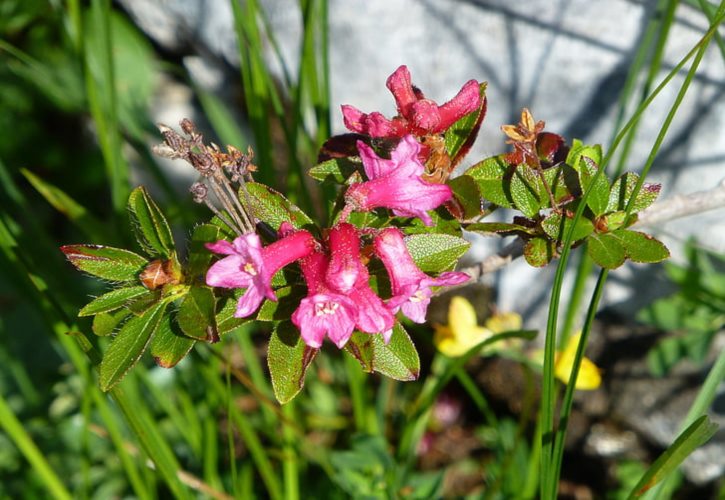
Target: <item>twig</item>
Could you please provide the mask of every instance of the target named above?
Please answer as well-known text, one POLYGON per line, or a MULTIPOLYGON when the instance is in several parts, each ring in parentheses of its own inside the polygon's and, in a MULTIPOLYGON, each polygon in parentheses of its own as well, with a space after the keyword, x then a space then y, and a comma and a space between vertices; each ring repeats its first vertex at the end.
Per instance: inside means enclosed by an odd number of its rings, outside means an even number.
POLYGON ((638 219, 637 226, 651 226, 691 215, 697 214, 716 209, 725 207, 725 178, 719 182, 717 186, 711 189, 692 193, 685 195, 676 195, 671 197, 664 201, 656 203, 638 214, 638 219))
MULTIPOLYGON (((637 222, 632 227, 652 226, 680 218, 720 208, 725 208, 725 178, 714 188, 685 195, 676 195, 656 203, 639 213, 637 222)), ((482 276, 499 270, 507 265, 513 260, 523 255, 524 241, 518 237, 500 251, 485 258, 475 265, 460 269, 460 271, 469 274, 473 280, 467 283, 479 281, 482 276)), ((448 287, 447 291, 458 287, 448 287)))

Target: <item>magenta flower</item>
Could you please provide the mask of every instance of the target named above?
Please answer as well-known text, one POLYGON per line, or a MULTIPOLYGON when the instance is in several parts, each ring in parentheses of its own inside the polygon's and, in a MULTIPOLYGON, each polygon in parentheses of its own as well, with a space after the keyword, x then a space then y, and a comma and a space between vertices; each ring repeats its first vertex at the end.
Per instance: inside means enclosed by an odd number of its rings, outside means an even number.
POLYGON ((361 264, 361 268, 358 276, 358 280, 355 285, 349 296, 357 306, 357 313, 355 323, 358 330, 368 333, 381 333, 385 342, 388 343, 392 334, 392 329, 395 322, 394 314, 371 288, 369 285, 369 273, 366 267, 361 264))
POLYGON ((350 186, 345 195, 346 202, 356 211, 367 211, 381 207, 391 209, 395 215, 420 218, 426 225, 432 225, 432 220, 427 211, 438 207, 453 197, 450 187, 444 184, 433 184, 425 181, 420 177, 424 172, 424 167, 418 159, 420 145, 413 136, 408 135, 402 138, 396 149, 392 151, 390 160, 378 157, 370 147, 361 141, 357 143, 365 172, 370 180, 350 186))
POLYGON ((355 325, 358 330, 368 333, 382 333, 386 343, 389 339, 394 322, 394 317, 382 301, 369 286, 369 272, 360 257, 360 237, 356 227, 348 223, 340 223, 330 230, 328 242, 331 256, 325 277, 327 285, 336 292, 345 293, 356 305, 355 325))
POLYGON ((328 259, 326 255, 320 252, 315 252, 299 261, 308 287, 308 296, 302 300, 292 316, 292 321, 300 331, 303 340, 309 347, 320 348, 326 335, 339 348, 343 348, 349 339, 355 327, 355 321, 357 314, 357 307, 353 300, 342 294, 336 293, 327 286, 324 279, 328 266, 328 259))
POLYGON ((331 253, 331 257, 326 273, 326 282, 338 292, 347 293, 351 290, 358 280, 360 269, 364 267, 360 260, 360 240, 357 229, 349 223, 341 223, 330 230, 328 242, 331 253))
POLYGON ((263 248, 259 236, 255 233, 248 233, 236 238, 233 243, 223 240, 205 245, 212 252, 227 256, 212 265, 206 273, 206 284, 213 287, 234 288, 247 288, 238 302, 235 317, 246 317, 254 313, 265 298, 274 301, 278 300, 271 287, 272 276, 283 267, 311 253, 315 247, 315 241, 309 232, 302 230, 288 234, 279 240, 263 248))
POLYGON ((460 284, 469 280, 471 276, 460 272, 443 272, 436 278, 431 277, 422 272, 413 261, 403 239, 403 235, 397 228, 387 228, 379 232, 374 241, 375 252, 382 261, 389 275, 391 282, 392 296, 387 305, 394 313, 401 309, 403 314, 416 323, 423 323, 432 294, 431 287, 436 286, 447 286, 460 284))
POLYGON ((422 92, 412 85, 410 73, 405 65, 398 68, 387 80, 386 85, 393 95, 397 104, 398 115, 390 120, 377 112, 366 114, 351 105, 342 105, 345 126, 351 131, 375 137, 401 137, 409 133, 419 136, 442 133, 462 117, 476 110, 480 105, 479 83, 474 80, 468 81, 454 98, 440 106, 423 96, 422 92))

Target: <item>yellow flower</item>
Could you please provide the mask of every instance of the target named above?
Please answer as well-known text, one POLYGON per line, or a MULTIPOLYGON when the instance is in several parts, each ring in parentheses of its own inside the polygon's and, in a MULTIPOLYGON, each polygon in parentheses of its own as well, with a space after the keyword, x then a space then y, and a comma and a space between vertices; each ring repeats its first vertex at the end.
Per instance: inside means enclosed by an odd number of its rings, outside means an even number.
MULTIPOLYGON (((581 332, 578 332, 574 335, 570 336, 564 349, 556 353, 554 375, 566 384, 569 382, 573 368, 574 361, 581 336, 581 332)), ((575 386, 576 389, 583 390, 593 390, 598 388, 601 383, 601 376, 599 368, 588 358, 583 357, 581 363, 575 386)))
MULTIPOLYGON (((479 343, 496 334, 507 331, 520 330, 522 322, 521 317, 515 313, 507 313, 494 315, 486 321, 485 326, 478 326, 476 313, 472 304, 462 296, 454 296, 451 301, 449 308, 447 326, 435 325, 434 342, 439 351, 450 357, 457 357, 462 355, 479 343)), ((497 344, 488 348, 489 352, 496 348, 497 344)))
MULTIPOLYGON (((564 349, 555 353, 554 370, 555 377, 565 384, 568 384, 571 374, 576 353, 581 336, 581 331, 571 336, 570 336, 564 349)), ((593 390, 598 388, 601 384, 601 376, 599 368, 588 358, 583 356, 575 386, 575 389, 582 390, 593 390)), ((543 366, 544 358, 544 350, 537 350, 530 355, 530 359, 538 365, 543 366)))

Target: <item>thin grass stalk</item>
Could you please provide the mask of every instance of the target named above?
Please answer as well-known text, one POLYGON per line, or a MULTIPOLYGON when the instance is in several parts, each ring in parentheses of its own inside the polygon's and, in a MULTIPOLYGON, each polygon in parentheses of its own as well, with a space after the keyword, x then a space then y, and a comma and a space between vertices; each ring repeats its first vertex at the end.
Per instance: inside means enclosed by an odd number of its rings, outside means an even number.
MULTIPOLYGON (((265 448, 262 443, 255 429, 247 417, 233 402, 229 378, 231 374, 228 374, 227 386, 229 419, 233 421, 252 458, 270 497, 274 499, 279 499, 283 498, 283 489, 277 474, 274 469, 265 448)), ((204 373, 206 380, 207 386, 221 393, 225 392, 224 385, 215 375, 204 373)), ((231 448, 230 452, 233 453, 233 443, 231 443, 231 448)), ((231 458, 235 458, 232 454, 231 458)))
MULTIPOLYGON (((25 260, 22 253, 15 252, 18 244, 0 217, 0 245, 7 259, 12 263, 11 267, 24 277, 26 293, 39 306, 42 317, 55 335, 78 372, 84 374, 89 361, 96 367, 100 362, 100 356, 95 350, 89 340, 80 332, 74 332, 73 339, 69 334, 74 328, 59 300, 51 294, 42 281, 34 280, 31 268, 25 260)), ((134 407, 135 403, 130 401, 117 385, 109 392, 123 413, 128 424, 136 435, 145 451, 157 465, 159 471, 174 495, 178 498, 188 498, 187 491, 181 484, 176 474, 180 468, 167 443, 161 438, 153 420, 139 417, 139 413, 134 407)), ((101 391, 94 384, 94 391, 101 391)))
MULTIPOLYGON (((658 25, 657 34, 657 40, 654 48, 654 52, 650 62, 646 78, 641 90, 641 101, 645 100, 649 93, 656 77, 660 70, 664 54, 665 45, 671 28, 673 24, 675 11, 680 0, 660 0, 655 12, 654 17, 658 25)), ((621 174, 630 155, 632 147, 636 138, 639 125, 638 120, 631 129, 625 140, 614 174, 615 177, 621 174)))
MULTIPOLYGON (((282 428, 283 448, 282 452, 283 460, 283 470, 284 498, 287 500, 299 500, 300 496, 299 481, 299 457, 296 448, 296 434, 292 428, 281 421, 282 428)), ((293 400, 283 406, 282 410, 289 420, 295 420, 295 405, 293 400)))
POLYGON ((266 108, 269 98, 269 91, 259 73, 263 70, 263 64, 260 60, 261 46, 257 25, 257 3, 252 0, 246 2, 243 8, 238 0, 230 0, 234 19, 235 31, 238 39, 241 75, 250 126, 254 132, 257 156, 260 168, 256 175, 263 184, 274 185, 274 168, 271 154, 272 150, 271 129, 266 108))
POLYGON ((575 281, 570 296, 571 297, 566 309, 566 314, 563 326, 559 334, 558 345, 562 346, 565 345, 574 328, 574 327, 586 288, 587 282, 593 268, 593 262, 586 252, 580 252, 578 256, 578 263, 575 277, 575 281))
MULTIPOLYGON (((231 380, 231 371, 228 364, 225 371, 225 398, 227 405, 227 420, 226 431, 227 437, 228 459, 230 464, 231 470, 232 490, 236 498, 245 498, 241 496, 242 489, 237 468, 237 463, 235 449, 233 422, 231 416, 234 406, 234 398, 232 397, 231 380)), ((210 378, 215 376, 212 374, 206 376, 210 378)), ((218 386, 214 385, 213 388, 218 390, 218 386)))
POLYGON ((344 356, 346 372, 348 380, 353 411, 353 419, 356 431, 362 433, 367 430, 366 417, 367 413, 366 409, 365 392, 365 378, 359 365, 355 359, 350 356, 346 355, 344 356))
POLYGON ((459 382, 467 393, 478 409, 483 415, 487 425, 493 428, 498 428, 499 424, 498 419, 488 403, 485 396, 483 394, 479 389, 475 382, 465 370, 460 369, 456 371, 456 377, 459 382))
POLYGON ((26 431, 22 424, 17 418, 4 398, 0 393, 0 425, 5 431, 9 439, 12 440, 37 473, 42 483, 53 497, 60 500, 70 500, 73 498, 58 476, 45 459, 43 454, 26 431))
POLYGON ((202 463, 204 480, 215 489, 219 490, 223 490, 223 484, 220 476, 218 463, 220 458, 217 439, 217 420, 210 418, 203 419, 203 444, 202 463))
MULTIPOLYGON (((244 329, 245 331, 238 332, 235 336, 242 353, 251 381, 255 388, 269 398, 272 393, 270 385, 262 367, 259 357, 255 351, 251 338, 251 329, 244 329)), ((276 432, 275 414, 267 404, 261 404, 262 417, 265 424, 271 432, 276 432)))
MULTIPOLYGON (((94 79, 87 62, 88 50, 88 45, 83 55, 86 78, 86 91, 90 99, 92 117, 98 128, 99 140, 109 176, 112 202, 116 215, 124 214, 129 191, 129 168, 123 156, 122 151, 120 125, 118 117, 118 102, 115 81, 113 43, 111 28, 111 0, 91 0, 91 13, 94 23, 101 31, 101 42, 103 54, 101 80, 100 84, 102 97, 98 96, 96 87, 98 83, 94 79)), ((82 26, 77 26, 77 32, 84 34, 82 26)), ((82 36, 85 45, 87 40, 82 36)))
POLYGON ((609 143, 612 143, 623 125, 627 110, 638 80, 639 75, 651 50, 651 47, 659 31, 660 23, 660 19, 658 15, 658 8, 653 9, 648 22, 642 39, 639 43, 631 64, 629 65, 624 86, 619 96, 619 100, 617 113, 612 131, 612 136, 609 143))
MULTIPOLYGON (((717 389, 725 378, 725 348, 719 354, 714 364, 710 370, 705 380, 689 410, 686 416, 680 425, 678 435, 682 432, 698 418, 702 415, 706 414, 713 402, 717 394, 717 389)), ((676 475, 674 474, 666 478, 643 496, 644 500, 654 500, 661 497, 663 491, 669 491, 673 488, 676 475)))
MULTIPOLYGON (((89 392, 92 396, 96 407, 101 416, 106 430, 117 452, 125 472, 136 495, 142 499, 150 499, 154 497, 141 475, 133 459, 126 449, 123 436, 117 421, 117 417, 113 412, 101 393, 96 387, 89 387, 89 392)), ((93 379, 89 377, 88 382, 89 386, 94 384, 93 379)))
MULTIPOLYGON (((556 398, 554 392, 554 365, 557 319, 564 272, 567 266, 573 233, 571 227, 565 234, 559 263, 556 270, 550 302, 546 336, 542 396, 542 445, 540 494, 543 499, 553 499, 558 486, 551 470, 553 456, 554 416, 556 408, 556 398)), ((617 136, 591 182, 595 182, 597 177, 603 174, 606 166, 622 140, 638 120, 644 111, 689 60, 699 53, 704 44, 705 46, 725 16, 721 13, 707 32, 700 40, 670 72, 657 87, 639 106, 633 115, 617 136)), ((588 189, 583 195, 572 222, 572 229, 582 216, 589 193, 588 189)), ((640 188, 648 168, 642 176, 638 184, 640 188)), ((664 136, 658 137, 660 143, 664 136)), ((633 196, 639 191, 635 189, 633 196)))
POLYGON ((589 304, 585 320, 575 356, 571 373, 565 391, 560 411, 559 425, 557 427, 553 452, 553 456, 555 461, 553 473, 557 483, 560 475, 569 416, 571 412, 575 387, 584 353, 602 294, 608 274, 607 269, 602 269, 600 273, 589 304))
MULTIPOLYGON (((699 8, 700 8, 706 17, 709 23, 712 23, 716 16, 717 12, 713 10, 713 5, 705 0, 697 0, 699 8)), ((716 31, 714 36, 717 44, 720 50, 723 60, 725 60, 725 42, 719 32, 716 31)), ((687 3, 694 6, 694 2, 691 0, 686 0, 686 4, 687 3)))

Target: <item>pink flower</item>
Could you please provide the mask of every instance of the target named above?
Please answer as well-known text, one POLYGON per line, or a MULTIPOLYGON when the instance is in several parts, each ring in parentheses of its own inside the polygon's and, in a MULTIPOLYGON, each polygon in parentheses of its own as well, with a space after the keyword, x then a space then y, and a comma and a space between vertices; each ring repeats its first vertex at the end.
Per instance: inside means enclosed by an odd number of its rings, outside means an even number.
POLYGON ((431 277, 422 272, 413 261, 403 239, 403 235, 397 228, 387 228, 379 232, 374 241, 375 252, 382 261, 389 275, 391 282, 392 296, 387 305, 394 313, 401 309, 403 314, 416 323, 425 323, 425 317, 432 293, 431 286, 449 286, 463 283, 469 280, 470 276, 464 273, 456 272, 443 272, 436 278, 431 277))
POLYGON ((331 289, 341 293, 346 293, 356 306, 355 326, 361 331, 368 333, 382 333, 386 342, 390 339, 395 318, 382 301, 369 286, 369 272, 360 259, 360 237, 356 227, 348 223, 341 223, 330 230, 328 242, 331 256, 326 275, 326 282, 331 289))
POLYGON ((236 238, 233 243, 223 240, 205 245, 212 252, 227 256, 212 265, 207 272, 206 284, 213 287, 234 288, 247 288, 238 303, 234 317, 246 317, 255 312, 265 297, 273 302, 277 299, 271 287, 271 277, 283 267, 311 253, 315 246, 315 241, 309 232, 302 230, 288 234, 279 240, 263 248, 259 236, 255 233, 248 233, 236 238))
POLYGON ((426 225, 432 225, 432 220, 426 211, 437 208, 453 196, 450 187, 444 184, 433 184, 425 181, 420 177, 424 172, 424 167, 417 157, 421 146, 412 135, 408 135, 402 138, 396 149, 392 151, 390 160, 378 157, 370 147, 361 141, 357 143, 364 169, 369 181, 354 184, 349 187, 345 195, 346 202, 355 210, 366 211, 381 207, 391 209, 395 215, 420 218, 426 225))
POLYGON ((480 105, 480 94, 478 81, 472 80, 468 81, 454 98, 439 107, 434 101, 425 98, 421 91, 412 85, 410 74, 407 67, 402 65, 387 80, 386 85, 393 95, 397 104, 398 115, 390 120, 377 112, 366 114, 350 105, 342 105, 345 126, 351 131, 375 137, 401 137, 408 133, 420 136, 425 135, 442 133, 462 117, 476 110, 480 105))
POLYGON ((357 313, 355 323, 357 328, 361 331, 372 334, 377 333, 381 333, 385 342, 388 343, 390 339, 395 321, 394 315, 376 293, 369 287, 369 273, 366 267, 361 264, 360 272, 354 288, 351 292, 349 296, 357 306, 357 313))
POLYGON ((314 348, 319 348, 326 336, 340 348, 344 347, 355 329, 372 334, 381 333, 385 341, 389 341, 395 319, 393 314, 369 286, 369 273, 360 256, 360 240, 358 229, 347 223, 341 223, 330 230, 328 241, 330 257, 321 252, 315 252, 302 259, 300 263, 308 289, 308 296, 301 301, 299 306, 292 316, 293 323, 300 329, 301 335, 306 344, 314 348))
POLYGON ((357 313, 357 306, 351 299, 342 294, 336 293, 325 284, 324 277, 328 267, 328 259, 326 255, 320 252, 315 252, 302 259, 300 263, 308 289, 308 296, 301 301, 291 318, 300 331, 302 338, 307 345, 314 348, 320 348, 326 335, 339 348, 343 348, 349 339, 355 327, 355 320, 357 313))

